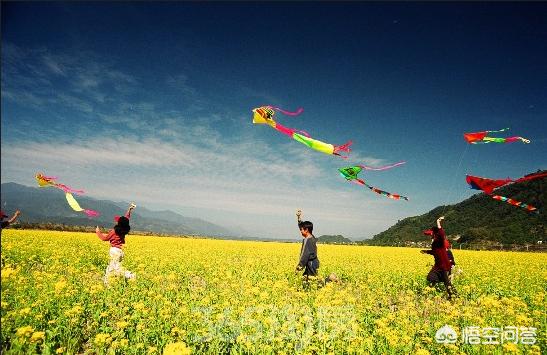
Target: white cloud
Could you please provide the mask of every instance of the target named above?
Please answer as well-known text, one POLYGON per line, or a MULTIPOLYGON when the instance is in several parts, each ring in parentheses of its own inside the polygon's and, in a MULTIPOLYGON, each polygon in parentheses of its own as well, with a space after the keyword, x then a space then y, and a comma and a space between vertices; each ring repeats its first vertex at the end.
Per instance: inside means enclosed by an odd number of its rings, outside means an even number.
POLYGON ((177 75, 170 76, 166 79, 166 83, 171 86, 178 91, 185 94, 189 94, 193 96, 197 96, 197 90, 190 85, 189 86, 188 80, 188 76, 185 74, 181 73, 177 75))
POLYGON ((54 59, 48 55, 44 55, 43 58, 44 63, 49 70, 53 73, 57 75, 61 75, 64 76, 66 75, 61 64, 59 63, 54 59))
POLYGON ((45 107, 44 103, 58 107, 64 106, 85 114, 90 114, 92 105, 103 104, 107 101, 119 100, 132 91, 132 88, 138 87, 138 81, 132 76, 115 69, 113 64, 108 62, 92 53, 83 52, 71 55, 57 54, 43 48, 27 49, 8 43, 4 45, 2 57, 2 91, 6 91, 10 94, 2 94, 3 98, 24 105, 29 105, 36 109, 47 111, 51 107, 45 107), (104 95, 107 91, 111 95, 104 95))
POLYGON ((265 146, 257 153, 255 142, 242 141, 218 150, 182 143, 167 143, 155 138, 140 140, 129 138, 96 138, 78 143, 31 143, 2 146, 2 181, 13 181, 32 185, 34 173, 40 172, 61 176, 62 182, 70 186, 85 189, 92 197, 116 200, 138 200, 141 204, 179 206, 183 209, 192 209, 195 216, 221 224, 243 226, 250 230, 266 227, 259 232, 266 236, 286 236, 294 230, 293 225, 279 224, 299 207, 304 208, 308 216, 322 221, 324 233, 342 231, 351 236, 366 236, 379 231, 391 223, 388 219, 393 216, 394 201, 380 199, 366 191, 359 191, 342 181, 334 189, 328 186, 330 173, 314 160, 302 153, 306 149, 295 149, 294 155, 276 156, 273 148, 265 146))

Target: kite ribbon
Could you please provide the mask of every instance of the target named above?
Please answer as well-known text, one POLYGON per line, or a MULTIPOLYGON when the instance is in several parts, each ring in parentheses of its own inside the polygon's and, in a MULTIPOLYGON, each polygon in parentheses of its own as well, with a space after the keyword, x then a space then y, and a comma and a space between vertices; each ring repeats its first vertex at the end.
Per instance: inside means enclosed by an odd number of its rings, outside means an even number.
POLYGON ((496 200, 502 201, 510 204, 514 206, 520 207, 529 211, 539 213, 539 212, 536 207, 532 206, 533 205, 528 205, 519 201, 513 200, 513 199, 498 195, 493 195, 492 198, 496 200))
POLYGON ((402 199, 409 201, 409 199, 408 197, 397 194, 390 193, 386 191, 381 190, 375 187, 369 185, 365 183, 366 188, 367 187, 374 192, 378 194, 383 195, 389 198, 397 200, 402 199))
POLYGON ((304 111, 303 108, 299 108, 294 112, 287 111, 277 107, 267 106, 265 106, 282 113, 286 115, 292 116, 296 116, 300 114, 304 111))
POLYGON ((514 136, 512 137, 503 138, 489 137, 484 137, 482 141, 483 142, 470 142, 473 144, 477 144, 484 143, 482 144, 493 143, 511 143, 520 140, 524 143, 528 144, 529 142, 530 144, 530 140, 527 139, 519 136, 514 136))
POLYGON ((329 154, 337 155, 345 159, 348 157, 344 156, 339 153, 340 151, 349 152, 351 151, 350 147, 353 141, 349 141, 342 145, 338 146, 323 142, 304 135, 297 133, 293 133, 293 139, 313 149, 324 153, 329 154))
POLYGON ((85 214, 90 217, 95 217, 99 216, 99 212, 92 210, 85 209, 81 208, 79 204, 75 199, 72 194, 67 192, 65 195, 67 201, 70 206, 74 211, 87 213, 85 214))
POLYGON ((272 120, 273 122, 268 124, 271 126, 275 129, 284 134, 292 138, 295 133, 301 134, 302 135, 310 139, 310 135, 305 131, 297 130, 290 128, 284 126, 272 120))
POLYGON ((405 161, 403 161, 393 164, 375 168, 376 167, 372 167, 363 165, 357 165, 360 167, 366 170, 380 171, 387 170, 392 168, 406 163, 405 161))
MULTIPOLYGON (((360 179, 356 178, 353 179, 349 181, 365 186, 375 193, 385 196, 389 198, 397 200, 402 199, 409 201, 408 197, 397 194, 395 194, 385 191, 379 189, 368 184, 364 181, 360 179)), ((343 173, 342 176, 344 176, 343 173)))

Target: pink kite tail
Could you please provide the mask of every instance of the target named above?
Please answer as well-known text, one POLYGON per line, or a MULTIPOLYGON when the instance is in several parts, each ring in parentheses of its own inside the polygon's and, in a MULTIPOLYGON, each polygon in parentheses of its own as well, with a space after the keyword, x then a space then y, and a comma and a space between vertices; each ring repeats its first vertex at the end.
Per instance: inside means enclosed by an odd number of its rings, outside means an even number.
POLYGON ((366 170, 370 170, 379 171, 387 170, 392 168, 406 163, 405 161, 403 161, 390 165, 388 165, 376 168, 363 165, 357 165, 360 167, 366 170))
POLYGON ((99 212, 92 210, 90 210, 86 209, 82 211, 89 217, 97 217, 101 214, 99 212))
POLYGON ((296 133, 301 134, 309 138, 310 138, 310 136, 307 132, 299 130, 294 129, 292 128, 286 127, 276 122, 274 128, 280 132, 292 138, 293 138, 293 134, 296 133))
POLYGON ((41 175, 42 178, 46 180, 55 180, 59 178, 57 177, 52 177, 54 176, 50 177, 42 175, 41 175))
POLYGON ((338 153, 338 152, 342 151, 350 153, 349 152, 351 151, 350 146, 352 145, 352 141, 348 141, 348 142, 342 145, 338 146, 334 146, 333 154, 342 157, 343 159, 347 159, 348 157, 349 156, 344 156, 338 153))
POLYGON ((276 122, 274 128, 278 131, 292 138, 294 133, 298 131, 297 130, 290 128, 284 126, 276 122))
POLYGON ((57 187, 61 189, 66 193, 69 193, 82 194, 86 192, 83 190, 76 190, 63 184, 56 184, 57 187))
POLYGON ((304 111, 303 108, 299 108, 294 112, 290 112, 282 109, 278 107, 269 106, 271 108, 286 115, 291 116, 296 116, 300 114, 304 111))

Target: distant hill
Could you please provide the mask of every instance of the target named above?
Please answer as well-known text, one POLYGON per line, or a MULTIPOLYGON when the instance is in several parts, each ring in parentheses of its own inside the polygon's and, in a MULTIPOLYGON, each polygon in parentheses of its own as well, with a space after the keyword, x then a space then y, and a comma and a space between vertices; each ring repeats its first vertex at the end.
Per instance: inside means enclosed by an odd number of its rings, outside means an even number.
MULTIPOLYGON (((78 201, 82 207, 98 211, 102 214, 97 218, 88 218, 84 214, 73 211, 67 204, 63 192, 53 188, 40 188, 30 187, 14 183, 3 183, 1 187, 1 204, 4 211, 11 215, 16 208, 24 212, 19 219, 23 223, 51 223, 64 224, 70 226, 93 226, 100 225, 106 228, 113 226, 113 215, 123 215, 127 209, 128 203, 99 200, 83 196, 77 196, 78 201)), ((134 217, 131 224, 132 230, 151 232, 160 234, 181 235, 230 236, 237 236, 238 234, 218 225, 196 218, 191 218, 180 215, 172 211, 155 211, 139 206, 133 213, 134 217)))
POLYGON ((341 235, 323 235, 318 238, 318 242, 326 244, 353 244, 353 241, 341 235))
POLYGON ((422 215, 403 219, 387 230, 376 235, 371 239, 360 243, 376 245, 413 245, 417 243, 429 244, 428 237, 423 235, 423 231, 433 226, 437 218, 443 214, 446 218, 443 225, 449 239, 455 240, 468 246, 477 245, 515 245, 536 244, 537 240, 547 244, 547 215, 545 210, 547 206, 547 178, 543 178, 516 184, 512 184, 496 190, 496 194, 512 198, 534 206, 539 209, 539 213, 532 213, 525 210, 491 198, 483 193, 477 194, 455 205, 440 206, 422 215))

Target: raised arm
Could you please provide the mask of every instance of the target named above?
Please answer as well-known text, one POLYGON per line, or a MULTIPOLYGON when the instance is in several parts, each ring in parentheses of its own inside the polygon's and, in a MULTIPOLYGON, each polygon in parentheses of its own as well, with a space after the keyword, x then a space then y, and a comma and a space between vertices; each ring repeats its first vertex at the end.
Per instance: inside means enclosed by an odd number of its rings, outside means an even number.
POLYGON ((131 203, 125 215, 126 218, 130 219, 132 210, 137 206, 133 203, 131 203))
POLYGON ((442 216, 438 218, 436 222, 438 228, 441 229, 442 229, 441 223, 442 219, 443 221, 445 217, 443 216, 442 216))
POLYGON ((302 221, 301 216, 302 216, 302 212, 299 208, 296 212, 297 222, 299 225, 302 221))
POLYGON ((9 224, 12 224, 18 217, 21 213, 20 210, 16 210, 14 214, 8 221, 9 224))
POLYGON ((111 236, 103 234, 98 226, 96 228, 96 233, 99 238, 104 241, 108 241, 110 237, 111 236))

